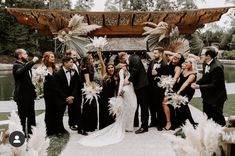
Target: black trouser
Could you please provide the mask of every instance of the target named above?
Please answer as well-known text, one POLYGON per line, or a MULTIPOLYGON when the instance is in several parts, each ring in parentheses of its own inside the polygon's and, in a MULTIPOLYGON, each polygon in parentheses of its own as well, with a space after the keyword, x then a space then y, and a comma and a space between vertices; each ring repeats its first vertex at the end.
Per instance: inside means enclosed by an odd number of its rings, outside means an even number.
POLYGON ((155 125, 156 126, 164 126, 165 122, 165 115, 163 110, 162 103, 164 96, 164 90, 160 89, 162 88, 157 88, 157 86, 152 86, 154 85, 150 86, 149 87, 149 94, 148 98, 152 100, 149 100, 149 106, 151 117, 151 124, 155 125))
POLYGON ((223 115, 223 111, 224 101, 221 102, 217 101, 217 103, 210 104, 209 105, 207 101, 203 100, 203 112, 205 112, 208 117, 208 119, 213 119, 214 121, 222 126, 224 126, 226 124, 225 119, 223 115))
POLYGON ((68 111, 69 121, 68 119, 69 126, 78 125, 79 128, 82 129, 81 113, 81 104, 79 100, 78 102, 77 98, 75 102, 74 100, 74 103, 70 104, 68 104, 68 111))
POLYGON ((34 99, 28 99, 24 100, 21 100, 16 102, 17 104, 19 117, 20 117, 21 124, 23 128, 24 133, 28 132, 28 134, 32 134, 32 127, 30 126, 36 126, 35 114, 34 105, 34 99), (26 120, 27 122, 27 132, 26 129, 26 120))
POLYGON ((142 88, 141 88, 137 90, 135 90, 135 91, 137 98, 137 102, 140 106, 141 110, 141 123, 142 121, 141 127, 145 129, 148 129, 148 121, 149 117, 148 106, 147 88, 148 87, 144 87, 142 88))

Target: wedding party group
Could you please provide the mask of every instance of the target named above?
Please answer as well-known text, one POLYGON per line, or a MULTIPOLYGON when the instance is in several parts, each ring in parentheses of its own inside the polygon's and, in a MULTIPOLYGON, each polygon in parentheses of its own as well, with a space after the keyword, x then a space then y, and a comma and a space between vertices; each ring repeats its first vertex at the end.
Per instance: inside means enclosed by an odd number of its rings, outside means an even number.
POLYGON ((40 64, 36 56, 29 62, 27 52, 23 49, 17 49, 15 52, 16 61, 13 66, 13 72, 15 83, 14 99, 16 102, 21 123, 25 134, 32 134, 31 126, 36 126, 34 106, 34 101, 36 97, 35 86, 32 80, 34 76, 32 69, 35 64, 38 64, 38 75, 37 80, 43 82, 43 95, 45 103, 45 123, 48 136, 53 135, 60 135, 67 132, 62 121, 67 108, 68 118, 68 124, 71 130, 77 131, 77 133, 85 136, 78 140, 80 144, 88 146, 101 146, 108 145, 120 142, 125 137, 125 133, 134 133, 134 127, 139 127, 134 134, 146 133, 150 127, 156 127, 158 131, 164 131, 173 130, 184 125, 188 119, 195 129, 198 123, 194 121, 188 105, 194 94, 196 89, 200 89, 202 98, 203 111, 209 119, 212 119, 221 126, 225 126, 225 120, 223 114, 223 109, 224 103, 227 99, 224 77, 223 65, 218 61, 216 50, 212 47, 207 47, 204 53, 201 53, 201 58, 191 54, 184 55, 180 53, 168 51, 162 47, 156 46, 151 52, 152 59, 145 66, 140 56, 136 54, 129 54, 125 52, 119 52, 117 56, 106 58, 98 47, 93 53, 88 52, 81 58, 75 50, 67 50, 62 58, 62 65, 58 68, 55 60, 55 56, 53 52, 48 51, 44 53, 40 64), (96 83, 95 78, 96 71, 94 67, 94 56, 98 57, 102 79, 100 84, 96 83), (200 80, 198 76, 197 63, 202 60, 203 71, 200 80))

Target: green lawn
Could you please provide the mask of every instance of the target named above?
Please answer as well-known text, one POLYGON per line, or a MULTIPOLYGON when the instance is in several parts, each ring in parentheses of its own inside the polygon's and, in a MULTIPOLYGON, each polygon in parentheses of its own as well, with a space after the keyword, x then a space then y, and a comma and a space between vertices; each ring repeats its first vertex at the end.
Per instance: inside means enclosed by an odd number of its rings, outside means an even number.
MULTIPOLYGON (((235 115, 235 94, 230 94, 229 96, 228 94, 228 99, 225 104, 224 107, 224 115, 228 117, 228 116, 233 115, 235 115)), ((190 103, 194 106, 202 111, 202 100, 199 96, 198 98, 193 98, 190 103)))

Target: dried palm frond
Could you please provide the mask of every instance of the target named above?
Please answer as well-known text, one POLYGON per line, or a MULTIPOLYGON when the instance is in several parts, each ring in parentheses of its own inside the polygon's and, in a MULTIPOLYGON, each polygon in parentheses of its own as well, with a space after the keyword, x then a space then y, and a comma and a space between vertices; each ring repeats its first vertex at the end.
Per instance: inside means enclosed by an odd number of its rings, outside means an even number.
POLYGON ((159 45, 158 43, 159 43, 164 39, 169 37, 170 32, 171 28, 169 26, 166 22, 161 22, 157 24, 159 25, 157 25, 154 23, 148 22, 143 23, 146 24, 153 26, 151 27, 144 27, 145 32, 141 35, 148 35, 144 40, 146 41, 147 45, 147 49, 151 51, 153 51, 153 50, 156 46, 160 46, 159 45), (153 27, 155 28, 152 28, 153 27))
POLYGON ((57 39, 65 45, 66 45, 68 49, 71 49, 76 51, 80 54, 79 55, 83 57, 88 50, 84 47, 88 44, 89 44, 89 40, 85 37, 83 36, 90 32, 99 28, 101 28, 102 27, 94 24, 90 25, 88 25, 88 23, 83 22, 84 17, 76 14, 71 18, 69 22, 68 27, 64 28, 59 31, 58 30, 57 37, 54 39, 57 39))
POLYGON ((179 53, 183 54, 189 52, 190 47, 189 46, 189 41, 183 38, 180 38, 176 39, 170 42, 170 44, 168 48, 166 49, 171 51, 173 52, 178 53, 179 53))

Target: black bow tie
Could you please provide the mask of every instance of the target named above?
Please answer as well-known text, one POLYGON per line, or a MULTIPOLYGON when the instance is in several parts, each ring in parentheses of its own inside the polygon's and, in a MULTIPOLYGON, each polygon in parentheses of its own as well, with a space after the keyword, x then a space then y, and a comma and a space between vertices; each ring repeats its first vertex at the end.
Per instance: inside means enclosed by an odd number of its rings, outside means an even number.
POLYGON ((69 73, 67 72, 71 73, 73 71, 71 70, 67 70, 66 73, 69 73))

